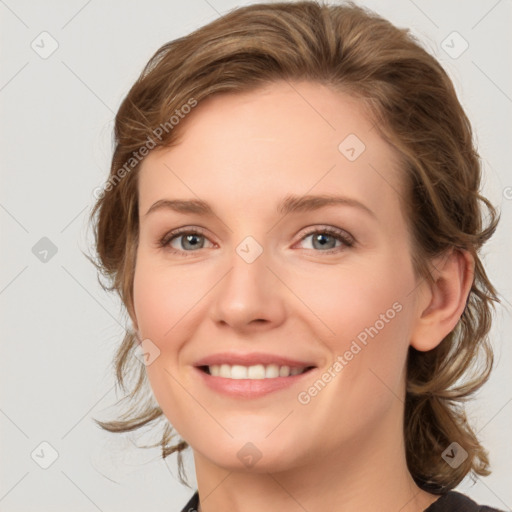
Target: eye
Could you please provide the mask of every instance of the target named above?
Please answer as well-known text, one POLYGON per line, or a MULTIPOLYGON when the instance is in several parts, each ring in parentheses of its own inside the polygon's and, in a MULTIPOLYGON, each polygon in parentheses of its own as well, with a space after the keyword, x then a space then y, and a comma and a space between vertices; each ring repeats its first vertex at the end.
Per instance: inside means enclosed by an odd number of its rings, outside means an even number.
POLYGON ((301 238, 301 242, 311 237, 312 245, 313 249, 318 249, 322 252, 330 253, 339 252, 345 247, 352 247, 355 242, 354 238, 346 232, 340 229, 331 227, 323 227, 323 228, 310 231, 304 236, 301 238), (335 242, 339 242, 338 246, 335 242))
MULTIPOLYGON (((158 243, 159 247, 166 249, 173 253, 183 256, 188 256, 192 253, 205 248, 205 242, 211 243, 200 228, 188 228, 184 227, 167 233, 158 243)), ((347 247, 352 247, 355 243, 354 238, 347 232, 338 228, 326 226, 312 230, 307 233, 301 238, 300 243, 312 236, 312 250, 317 250, 328 254, 340 252, 347 247)))
POLYGON ((188 228, 183 228, 167 233, 159 242, 159 246, 169 250, 174 253, 185 256, 189 255, 185 253, 196 252, 196 250, 205 248, 205 241, 208 240, 202 231, 197 228, 192 229, 188 228))

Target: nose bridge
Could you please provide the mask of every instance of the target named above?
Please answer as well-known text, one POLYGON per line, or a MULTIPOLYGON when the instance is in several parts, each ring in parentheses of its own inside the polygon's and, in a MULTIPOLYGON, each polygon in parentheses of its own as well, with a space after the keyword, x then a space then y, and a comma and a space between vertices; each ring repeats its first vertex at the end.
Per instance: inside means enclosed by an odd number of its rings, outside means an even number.
POLYGON ((282 301, 280 284, 273 274, 267 267, 272 265, 268 258, 271 251, 265 250, 264 246, 252 236, 247 236, 235 247, 228 260, 230 269, 219 285, 215 302, 214 314, 215 320, 240 328, 248 325, 255 321, 259 324, 263 321, 267 323, 278 323, 283 320, 284 308, 282 301))

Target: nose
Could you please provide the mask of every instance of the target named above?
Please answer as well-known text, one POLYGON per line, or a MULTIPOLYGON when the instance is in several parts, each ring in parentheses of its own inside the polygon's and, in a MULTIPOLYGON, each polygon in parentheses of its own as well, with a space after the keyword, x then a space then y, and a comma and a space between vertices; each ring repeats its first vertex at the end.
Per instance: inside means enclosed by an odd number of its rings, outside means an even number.
POLYGON ((234 250, 230 260, 231 268, 215 288, 216 296, 212 302, 212 319, 221 326, 228 326, 240 332, 245 332, 266 330, 277 327, 283 323, 286 317, 285 298, 285 288, 283 284, 276 276, 276 269, 269 269, 269 259, 264 249, 261 255, 251 262, 247 261, 234 250))

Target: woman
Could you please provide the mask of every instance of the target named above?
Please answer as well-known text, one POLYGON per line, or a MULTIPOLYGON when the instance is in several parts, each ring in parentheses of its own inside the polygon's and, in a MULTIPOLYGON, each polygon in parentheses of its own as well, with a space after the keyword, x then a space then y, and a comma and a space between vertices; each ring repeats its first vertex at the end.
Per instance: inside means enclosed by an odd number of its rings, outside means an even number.
POLYGON ((109 178, 94 207, 98 265, 120 295, 133 323, 116 356, 117 376, 122 387, 130 370, 139 374, 129 395, 134 405, 119 421, 97 422, 110 432, 124 432, 162 421, 162 457, 177 452, 182 482, 182 450, 192 447, 199 490, 182 510, 223 511, 283 510, 398 511, 491 510, 452 490, 467 474, 489 475, 488 457, 459 405, 488 379, 493 359, 487 339, 495 293, 477 253, 497 228, 495 208, 479 193, 481 169, 470 126, 446 72, 409 34, 372 13, 352 5, 332 6, 300 2, 251 5, 231 12, 187 36, 165 45, 153 56, 123 102, 116 117, 116 145, 109 178), (157 404, 144 393, 149 384, 157 404), (474 367, 477 356, 483 356, 483 365, 474 367))

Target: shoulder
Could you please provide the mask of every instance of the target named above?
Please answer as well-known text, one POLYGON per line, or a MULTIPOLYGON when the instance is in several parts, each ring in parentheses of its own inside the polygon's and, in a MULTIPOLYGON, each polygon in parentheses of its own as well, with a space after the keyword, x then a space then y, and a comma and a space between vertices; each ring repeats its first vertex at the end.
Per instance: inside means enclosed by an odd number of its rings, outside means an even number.
POLYGON ((197 490, 182 510, 181 512, 197 512, 197 511, 199 504, 199 496, 197 490))
POLYGON ((465 495, 455 491, 449 491, 429 506, 424 512, 504 512, 502 510, 480 505, 465 495))

